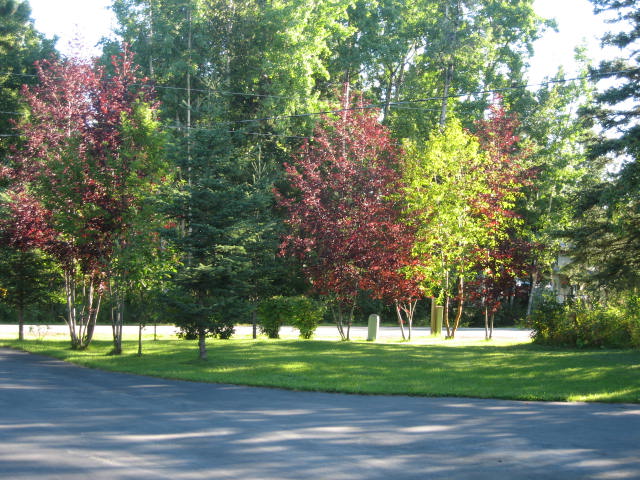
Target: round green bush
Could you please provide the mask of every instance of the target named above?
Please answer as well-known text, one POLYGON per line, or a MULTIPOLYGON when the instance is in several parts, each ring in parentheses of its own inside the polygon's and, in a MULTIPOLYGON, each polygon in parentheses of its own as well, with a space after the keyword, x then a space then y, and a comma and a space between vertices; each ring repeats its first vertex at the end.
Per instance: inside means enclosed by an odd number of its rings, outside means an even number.
POLYGON ((290 324, 299 330, 301 338, 308 339, 312 337, 324 315, 324 307, 318 302, 303 296, 290 297, 276 296, 260 302, 257 312, 259 320, 260 330, 270 338, 278 339, 280 327, 286 324, 290 324))

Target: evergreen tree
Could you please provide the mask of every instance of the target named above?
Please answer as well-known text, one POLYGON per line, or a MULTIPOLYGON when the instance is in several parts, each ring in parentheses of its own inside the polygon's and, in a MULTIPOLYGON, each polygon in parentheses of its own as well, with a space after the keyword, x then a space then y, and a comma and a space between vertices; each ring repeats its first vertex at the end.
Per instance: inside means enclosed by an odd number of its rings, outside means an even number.
MULTIPOLYGON (((269 247, 269 226, 263 224, 263 218, 255 213, 269 209, 270 198, 264 196, 261 186, 250 182, 251 161, 227 149, 227 143, 219 140, 230 134, 221 131, 198 131, 193 135, 189 163, 189 179, 179 184, 179 195, 173 206, 173 216, 180 220, 174 231, 174 240, 183 253, 183 264, 174 277, 174 287, 168 301, 176 323, 187 338, 198 338, 200 359, 206 359, 206 336, 226 338, 232 335, 234 324, 246 317, 249 299, 260 292, 260 286, 256 284, 255 271, 263 265, 261 256, 269 247)), ((270 249, 275 253, 276 246, 272 244, 270 249)))
POLYGON ((54 54, 54 43, 36 31, 30 17, 31 11, 27 0, 0 0, 0 164, 4 160, 9 144, 15 143, 16 133, 13 127, 13 121, 19 120, 20 115, 24 113, 24 107, 19 94, 22 84, 34 84, 36 69, 33 63, 54 54))
POLYGON ((602 41, 603 45, 619 47, 622 57, 602 62, 594 72, 597 78, 615 79, 614 84, 595 96, 596 107, 585 112, 593 116, 602 129, 602 136, 590 144, 591 163, 597 168, 607 161, 612 173, 594 186, 583 191, 577 212, 581 227, 570 231, 570 239, 573 246, 572 255, 575 261, 584 267, 583 272, 591 271, 590 279, 614 288, 628 289, 640 285, 640 121, 640 53, 636 47, 640 37, 640 7, 634 0, 592 0, 596 13, 611 13, 620 30, 607 34, 602 41))

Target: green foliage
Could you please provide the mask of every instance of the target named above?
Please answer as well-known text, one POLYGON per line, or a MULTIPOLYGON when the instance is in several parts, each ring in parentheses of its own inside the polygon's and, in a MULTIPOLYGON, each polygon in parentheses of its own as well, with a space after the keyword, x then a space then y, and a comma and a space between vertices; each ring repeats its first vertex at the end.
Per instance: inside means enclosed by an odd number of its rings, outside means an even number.
POLYGON ((589 120, 597 122, 600 128, 600 138, 588 145, 589 167, 596 170, 607 164, 610 175, 600 177, 596 185, 587 185, 581 193, 576 210, 577 226, 567 232, 572 248, 573 261, 592 272, 585 280, 615 291, 632 290, 640 287, 640 238, 638 234, 640 226, 640 141, 640 111, 637 106, 640 99, 640 81, 638 76, 640 57, 637 53, 637 45, 640 38, 640 9, 638 2, 613 0, 591 0, 597 13, 607 12, 614 30, 602 38, 603 45, 619 47, 620 58, 603 61, 595 71, 598 77, 609 79, 609 86, 595 95, 595 104, 583 112, 589 120))
POLYGON ((291 298, 291 311, 293 319, 293 325, 299 330, 301 339, 310 339, 313 335, 320 322, 322 321, 326 309, 324 305, 307 297, 301 296, 291 298))
POLYGON ((541 344, 585 348, 601 347, 620 348, 640 348, 640 297, 633 295, 625 296, 618 301, 607 306, 598 304, 591 306, 582 301, 571 302, 566 304, 558 304, 552 295, 546 294, 533 312, 530 320, 534 341, 541 344))
POLYGON ((405 200, 407 204, 406 221, 416 226, 417 232, 414 253, 421 262, 413 268, 423 279, 423 288, 427 295, 437 295, 445 291, 456 277, 468 274, 471 253, 480 245, 486 242, 487 232, 483 225, 482 219, 471 215, 470 202, 486 191, 487 187, 482 180, 481 166, 485 158, 476 139, 462 128, 458 121, 450 121, 442 133, 434 133, 426 144, 420 145, 413 143, 407 145, 407 158, 405 168, 405 200))
POLYGON ((288 324, 295 326, 300 332, 300 337, 304 339, 310 339, 324 316, 325 308, 322 304, 307 297, 303 296, 287 297, 279 296, 275 296, 261 301, 258 307, 258 315, 260 323, 260 330, 270 338, 279 338, 279 331, 281 326, 288 324))
POLYGON ((275 339, 279 338, 279 333, 280 327, 286 324, 290 319, 290 306, 288 301, 288 297, 278 296, 262 300, 259 305, 257 311, 260 327, 260 331, 269 337, 275 339))
POLYGON ((13 143, 16 138, 11 121, 18 120, 25 111, 19 93, 21 85, 34 82, 33 76, 36 72, 34 62, 50 56, 54 53, 54 41, 46 40, 43 35, 36 31, 30 17, 31 11, 27 0, 0 0, 0 112, 0 161, 2 161, 9 143, 13 143))

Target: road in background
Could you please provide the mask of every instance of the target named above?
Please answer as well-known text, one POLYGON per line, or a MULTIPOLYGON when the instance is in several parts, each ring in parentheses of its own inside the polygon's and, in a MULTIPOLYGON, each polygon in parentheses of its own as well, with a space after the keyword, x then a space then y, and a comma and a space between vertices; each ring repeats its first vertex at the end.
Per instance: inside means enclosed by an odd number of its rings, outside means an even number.
MULTIPOLYGON (((25 325, 25 335, 29 338, 69 334, 67 325, 56 324, 58 325, 25 325)), ((499 341, 529 341, 531 337, 531 331, 526 329, 512 328, 498 328, 493 331, 493 339, 499 341)), ((481 328, 460 328, 455 337, 460 340, 481 340, 485 338, 485 330, 481 328)), ((332 325, 324 325, 317 328, 315 337, 324 340, 339 340, 340 338, 336 327, 332 325)), ((393 341, 402 339, 399 327, 386 327, 380 327, 378 338, 381 341, 393 341)), ((351 327, 351 338, 355 340, 367 340, 367 327, 351 327)), ((17 325, 0 325, 0 337, 7 338, 17 334, 18 329, 17 325)), ((179 330, 174 326, 163 325, 156 328, 157 335, 174 335, 179 330)), ((430 329, 425 327, 413 328, 413 339, 429 337, 430 329)), ((237 336, 250 336, 252 332, 252 325, 240 325, 235 327, 237 336)), ((298 330, 285 325, 281 330, 281 336, 285 338, 290 337, 295 338, 298 334, 298 330)), ((99 325, 96 329, 96 333, 102 335, 111 335, 111 326, 99 325)), ((124 326, 124 335, 137 335, 139 326, 124 326)), ((153 334, 154 326, 148 326, 143 329, 143 334, 153 334)))

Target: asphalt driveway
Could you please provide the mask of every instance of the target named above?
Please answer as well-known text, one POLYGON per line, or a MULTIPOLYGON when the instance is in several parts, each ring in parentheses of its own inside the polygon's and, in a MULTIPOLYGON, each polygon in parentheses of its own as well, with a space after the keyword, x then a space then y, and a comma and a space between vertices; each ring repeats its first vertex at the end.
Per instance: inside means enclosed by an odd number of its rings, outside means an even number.
POLYGON ((0 348, 0 478, 15 479, 334 479, 640 479, 640 405, 539 403, 451 398, 429 398, 341 395, 182 382, 89 370, 44 357, 0 348))

